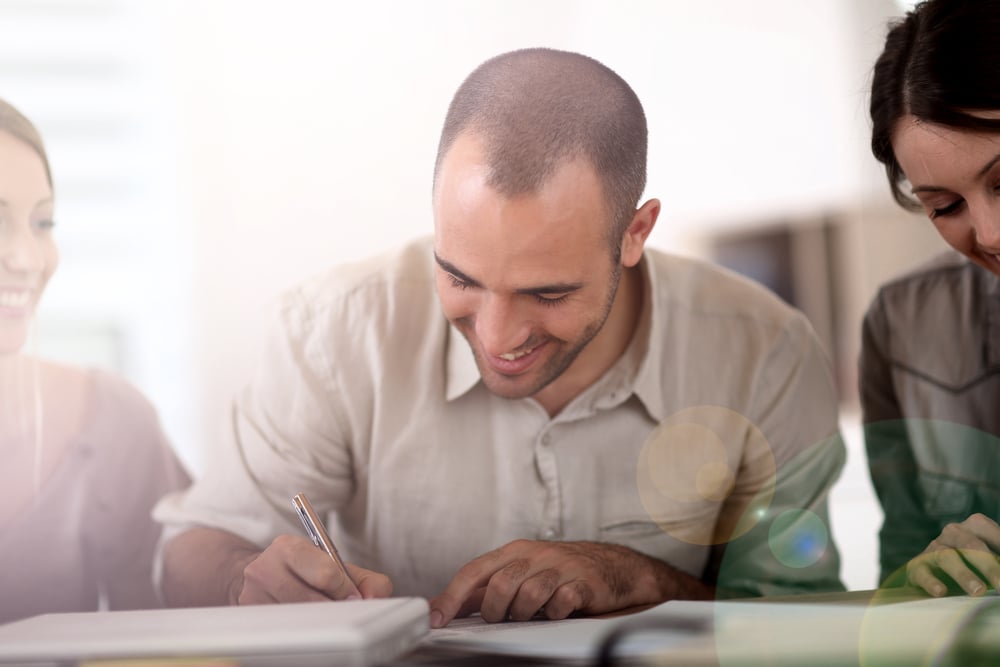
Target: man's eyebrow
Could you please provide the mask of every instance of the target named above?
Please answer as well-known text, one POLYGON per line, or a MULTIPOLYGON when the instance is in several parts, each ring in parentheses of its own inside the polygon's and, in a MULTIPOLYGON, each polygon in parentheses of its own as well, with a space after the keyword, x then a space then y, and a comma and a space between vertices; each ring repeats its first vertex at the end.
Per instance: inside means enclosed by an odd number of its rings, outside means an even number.
MULTIPOLYGON (((576 291, 583 287, 583 283, 555 283, 546 285, 516 289, 513 293, 525 295, 564 294, 576 291)), ((451 263, 443 259, 435 252, 434 255, 436 261, 443 270, 469 286, 482 287, 479 282, 465 274, 451 263)))
MULTIPOLYGON (((975 178, 980 179, 988 173, 1000 160, 1000 154, 998 154, 984 165, 977 173, 975 178)), ((915 194, 919 192, 941 192, 946 191, 946 189, 938 186, 916 186, 910 191, 915 194)))
POLYGON ((459 280, 471 286, 477 287, 481 286, 479 282, 466 275, 451 263, 443 259, 435 252, 434 257, 439 266, 446 272, 450 274, 459 280))

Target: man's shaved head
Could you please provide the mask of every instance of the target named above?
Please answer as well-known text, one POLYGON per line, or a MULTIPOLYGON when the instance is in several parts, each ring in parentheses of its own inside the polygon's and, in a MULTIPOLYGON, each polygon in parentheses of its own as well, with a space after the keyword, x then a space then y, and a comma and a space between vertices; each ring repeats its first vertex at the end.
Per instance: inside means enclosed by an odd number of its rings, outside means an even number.
POLYGON ((436 158, 435 181, 445 155, 460 134, 470 132, 484 142, 489 170, 488 184, 507 198, 537 192, 563 161, 581 157, 590 163, 601 180, 609 216, 609 240, 615 254, 646 184, 647 127, 642 105, 628 84, 610 69, 591 58, 575 53, 545 49, 526 49, 499 55, 483 63, 467 77, 453 98, 446 117, 436 158))

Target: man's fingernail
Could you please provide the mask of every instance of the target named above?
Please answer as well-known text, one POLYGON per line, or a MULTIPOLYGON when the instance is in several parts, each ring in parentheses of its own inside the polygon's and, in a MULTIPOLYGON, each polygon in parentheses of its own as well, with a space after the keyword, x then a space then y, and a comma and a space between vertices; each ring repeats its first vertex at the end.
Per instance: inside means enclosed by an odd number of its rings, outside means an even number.
POLYGON ((362 596, 353 593, 348 596, 347 596, 346 600, 350 601, 351 600, 360 600, 362 596))
POLYGON ((936 596, 934 597, 939 597, 943 596, 946 592, 945 587, 941 585, 933 585, 930 591, 931 595, 936 596))
POLYGON ((976 596, 982 594, 984 591, 984 587, 982 583, 978 581, 974 581, 976 582, 971 582, 968 589, 971 595, 976 596))
POLYGON ((430 620, 430 624, 432 628, 438 628, 442 626, 444 618, 442 613, 439 610, 435 609, 431 613, 430 620))

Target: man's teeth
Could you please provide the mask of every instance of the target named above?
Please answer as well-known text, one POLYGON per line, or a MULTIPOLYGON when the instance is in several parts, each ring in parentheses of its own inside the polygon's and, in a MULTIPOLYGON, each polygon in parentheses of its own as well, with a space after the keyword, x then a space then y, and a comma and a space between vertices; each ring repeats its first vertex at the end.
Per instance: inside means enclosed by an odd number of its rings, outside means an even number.
POLYGON ((508 361, 512 361, 524 356, 532 352, 534 348, 533 348, 517 353, 515 352, 505 353, 498 356, 503 359, 508 361))
POLYGON ((21 308, 25 307, 29 303, 30 295, 28 292, 0 292, 0 307, 21 308))

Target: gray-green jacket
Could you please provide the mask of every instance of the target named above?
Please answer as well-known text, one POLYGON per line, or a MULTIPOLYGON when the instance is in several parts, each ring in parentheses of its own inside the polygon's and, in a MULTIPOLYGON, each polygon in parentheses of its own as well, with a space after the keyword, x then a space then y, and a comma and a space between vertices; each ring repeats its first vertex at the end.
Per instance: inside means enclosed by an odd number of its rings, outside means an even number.
POLYGON ((977 511, 1000 521, 1000 278, 950 251, 882 287, 864 319, 859 381, 869 467, 875 489, 886 514, 880 534, 881 581, 899 572, 908 560, 921 552, 947 523, 961 521, 977 511))

